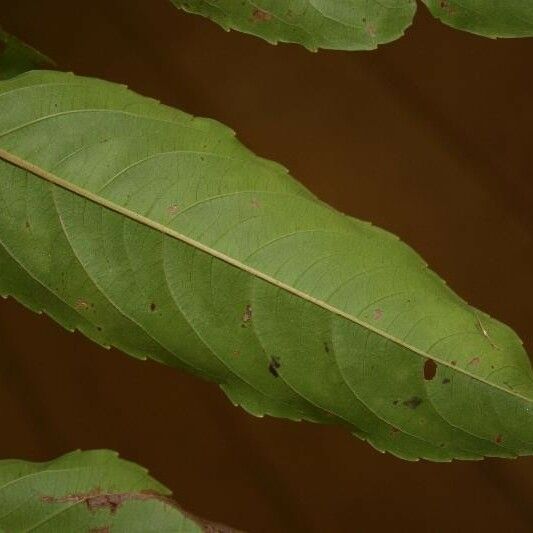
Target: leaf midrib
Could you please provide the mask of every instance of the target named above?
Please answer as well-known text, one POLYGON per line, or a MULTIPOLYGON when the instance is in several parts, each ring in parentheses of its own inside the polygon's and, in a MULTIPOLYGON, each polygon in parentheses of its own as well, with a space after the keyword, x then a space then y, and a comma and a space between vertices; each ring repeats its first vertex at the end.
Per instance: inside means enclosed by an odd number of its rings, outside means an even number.
POLYGON ((226 263, 313 304, 352 322, 425 359, 429 359, 453 371, 467 376, 487 386, 501 391, 528 403, 533 403, 533 400, 515 391, 509 390, 448 362, 413 346, 394 336, 320 299, 310 295, 246 264, 166 226, 128 209, 74 184, 0 147, 0 159, 37 177, 103 207, 169 236, 212 256, 226 263))

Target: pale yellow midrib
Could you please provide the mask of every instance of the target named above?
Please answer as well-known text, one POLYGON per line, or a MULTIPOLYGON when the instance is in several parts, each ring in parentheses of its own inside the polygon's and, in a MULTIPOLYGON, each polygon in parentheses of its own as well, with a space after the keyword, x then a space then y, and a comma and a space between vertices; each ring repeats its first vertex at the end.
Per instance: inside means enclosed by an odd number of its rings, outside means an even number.
POLYGON ((50 183, 137 222, 158 231, 212 256, 228 264, 324 309, 336 315, 346 319, 424 358, 429 359, 454 371, 465 375, 488 386, 532 404, 533 400, 523 395, 486 380, 435 356, 427 353, 363 321, 358 318, 306 293, 288 285, 266 274, 204 244, 150 219, 112 202, 94 193, 77 186, 42 168, 6 150, 0 148, 0 159, 10 164, 28 172, 50 183))

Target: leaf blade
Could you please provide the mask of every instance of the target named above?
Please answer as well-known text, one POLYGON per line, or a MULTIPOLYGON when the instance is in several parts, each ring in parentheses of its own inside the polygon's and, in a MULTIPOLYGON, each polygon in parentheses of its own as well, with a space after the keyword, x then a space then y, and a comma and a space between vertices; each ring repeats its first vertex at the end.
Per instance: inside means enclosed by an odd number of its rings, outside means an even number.
POLYGON ((213 122, 195 119, 112 85, 61 74, 44 74, 48 87, 38 73, 8 84, 0 103, 11 110, 14 96, 24 95, 22 118, 10 113, 0 124, 0 157, 4 162, 0 194, 5 210, 17 208, 11 220, 0 220, 0 236, 6 248, 48 285, 62 285, 54 293, 94 327, 103 326, 111 331, 91 331, 104 344, 114 344, 127 352, 188 369, 220 384, 233 401, 255 414, 344 424, 378 448, 408 459, 478 458, 484 455, 509 456, 531 452, 531 425, 518 429, 517 420, 531 420, 531 364, 514 332, 468 306, 447 288, 411 249, 384 231, 342 215, 315 199, 276 165, 257 158, 237 142, 230 131, 213 122), (447 408, 475 386, 486 407, 480 415, 459 401, 462 411, 447 408), (423 368, 428 358, 437 365, 436 380, 425 381, 423 368), (20 234, 27 221, 33 227, 45 226, 44 235, 20 234), (59 255, 42 266, 42 249, 59 255), (52 146, 43 142, 53 130, 56 138, 52 146), (496 422, 498 410, 514 414, 496 422), (64 258, 77 267, 66 272, 64 258), (61 272, 61 280, 50 277, 53 271, 61 272), (164 321, 172 317, 173 332, 164 321), (87 295, 78 291, 93 286, 87 295))
MULTIPOLYGON (((213 2, 209 0, 171 0, 175 6, 186 11, 209 18, 227 30, 233 29, 262 38, 273 44, 280 42, 298 43, 313 51, 320 48, 343 50, 371 50, 402 37, 412 22, 416 11, 417 2, 408 0, 371 1, 357 0, 270 0, 235 2, 228 0, 213 2)), ((481 0, 422 0, 432 15, 443 23, 453 28, 489 38, 520 38, 533 36, 533 8, 528 0, 499 0, 488 2, 481 0)))
POLYGON ((52 60, 20 40, 4 31, 0 25, 0 80, 8 79, 29 70, 50 67, 54 65, 52 60))
POLYGON ((416 9, 416 3, 412 0, 388 0, 384 1, 348 0, 289 0, 279 1, 273 0, 249 1, 236 3, 231 0, 219 1, 215 4, 207 0, 172 0, 173 4, 182 9, 209 18, 227 30, 233 29, 260 37, 273 44, 280 42, 298 43, 313 51, 319 48, 353 50, 371 50, 382 44, 392 41, 402 36, 411 23, 416 9))
MULTIPOLYGON (((81 451, 77 450, 45 463, 35 463, 19 460, 0 460, 0 527, 7 531, 110 531, 162 531, 177 533, 200 533, 205 527, 214 525, 195 518, 182 510, 170 497, 170 491, 156 480, 150 477, 144 468, 119 458, 117 453, 107 450, 81 451)), ((220 526, 220 531, 231 533, 231 529, 220 526)))
POLYGON ((455 0, 422 0, 433 15, 445 24, 454 28, 489 38, 517 38, 533 36, 533 7, 530 2, 522 0, 511 0, 486 2, 475 0, 463 0, 459 2, 455 0))

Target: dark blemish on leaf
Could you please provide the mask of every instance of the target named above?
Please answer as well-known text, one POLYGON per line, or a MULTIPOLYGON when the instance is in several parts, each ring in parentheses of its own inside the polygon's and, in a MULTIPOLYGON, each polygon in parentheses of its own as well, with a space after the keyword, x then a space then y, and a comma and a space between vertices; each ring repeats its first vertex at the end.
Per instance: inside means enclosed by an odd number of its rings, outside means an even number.
POLYGON ((423 401, 422 399, 416 396, 412 396, 414 397, 408 399, 403 402, 403 405, 411 409, 415 409, 418 408, 423 401))
POLYGON ((471 365, 477 365, 479 364, 481 360, 480 357, 476 356, 469 361, 468 366, 471 365))
POLYGON ((495 438, 495 443, 497 444, 501 444, 503 440, 503 438, 501 434, 498 434, 495 438))
POLYGON ((156 304, 153 301, 150 305, 150 310, 151 312, 155 312, 157 308, 156 304))
POLYGON ((31 227, 30 222, 28 221, 26 221, 25 226, 25 228, 29 230, 31 227))
POLYGON ((433 360, 429 359, 426 359, 423 369, 424 380, 429 381, 433 380, 436 374, 437 370, 437 365, 433 360))
POLYGON ((400 400, 394 400, 393 403, 393 405, 398 405, 399 401, 400 400))
POLYGON ((253 11, 252 16, 252 20, 255 22, 267 22, 271 20, 273 16, 269 13, 258 8, 253 11))
POLYGON ((251 305, 248 304, 246 307, 242 317, 242 327, 246 327, 247 323, 251 321, 253 317, 253 313, 251 305))
POLYGON ((390 433, 393 435, 396 435, 400 431, 399 429, 395 427, 391 427, 390 429, 390 433))
POLYGON ((380 320, 383 316, 383 310, 381 309, 375 309, 373 315, 373 319, 377 321, 380 320))
POLYGON ((440 8, 450 15, 454 15, 456 12, 455 7, 451 5, 450 4, 449 0, 441 0, 440 3, 440 8))
POLYGON ((110 526, 105 526, 97 528, 96 528, 89 530, 89 533, 110 533, 110 530, 111 532, 110 526))
POLYGON ((451 365, 455 366, 457 365, 457 361, 453 360, 451 361, 451 365))
POLYGON ((324 349, 327 354, 328 352, 329 354, 330 350, 329 346, 327 342, 324 342, 324 349))
POLYGON ((110 493, 102 492, 99 487, 88 493, 72 494, 62 497, 46 496, 42 496, 41 499, 44 503, 53 504, 73 503, 74 504, 81 503, 85 504, 88 510, 92 512, 102 509, 107 509, 114 515, 124 502, 132 500, 142 501, 153 500, 157 500, 177 508, 177 506, 174 501, 163 495, 153 491, 128 492, 122 493, 110 493))
POLYGON ((278 357, 273 356, 270 361, 269 366, 268 368, 270 373, 275 377, 279 377, 278 369, 279 369, 281 365, 280 361, 278 357))
POLYGON ((450 379, 449 378, 445 378, 441 381, 443 382, 441 383, 445 385, 450 383, 450 379))
POLYGON ((98 326, 96 327, 97 331, 101 332, 102 331, 102 327, 100 326, 98 326))

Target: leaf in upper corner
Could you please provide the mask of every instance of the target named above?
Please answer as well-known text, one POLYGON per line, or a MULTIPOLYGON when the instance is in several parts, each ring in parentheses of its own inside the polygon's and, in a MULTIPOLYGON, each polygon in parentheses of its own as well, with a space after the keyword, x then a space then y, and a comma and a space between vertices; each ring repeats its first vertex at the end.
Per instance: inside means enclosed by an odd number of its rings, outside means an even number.
MULTIPOLYGON (((411 24, 416 10, 416 0, 253 0, 238 1, 232 0, 170 0, 178 7, 190 12, 208 17, 226 29, 234 29, 260 37, 272 43, 283 42, 297 43, 313 50, 320 48, 350 50, 368 50, 400 38, 411 24)), ((533 37, 533 2, 529 0, 422 0, 434 16, 446 24, 455 28, 488 37, 533 37)))
POLYGON ((208 17, 226 29, 234 29, 260 37, 272 43, 280 41, 300 44, 312 50, 319 48, 353 50, 366 50, 375 49, 378 45, 392 41, 400 37, 411 24, 416 8, 416 0, 257 0, 251 1, 219 0, 215 3, 207 0, 170 0, 178 7, 190 12, 208 17))
POLYGON ((13 296, 34 311, 44 311, 69 330, 77 329, 101 345, 114 346, 137 358, 151 358, 218 383, 234 403, 254 414, 342 425, 377 448, 407 459, 478 459, 484 456, 511 457, 533 453, 533 371, 521 342, 511 329, 465 303, 433 273, 413 250, 386 231, 339 213, 316 198, 276 164, 257 157, 237 141, 232 131, 214 121, 196 118, 110 83, 56 72, 31 72, 0 84, 0 295, 13 296))
POLYGON ((449 26, 482 36, 494 38, 533 37, 533 2, 529 0, 422 0, 434 16, 449 26))
POLYGON ((86 531, 96 533, 132 533, 136 532, 199 533, 210 531, 221 533, 238 533, 234 530, 198 519, 185 512, 171 499, 169 490, 151 477, 144 468, 119 458, 117 453, 107 450, 75 451, 45 463, 37 463, 18 460, 0 460, 0 530, 13 533, 32 531, 40 533, 71 532, 86 531))
POLYGON ((40 69, 53 66, 53 61, 33 48, 6 32, 0 27, 0 80, 10 78, 32 69, 40 69))

